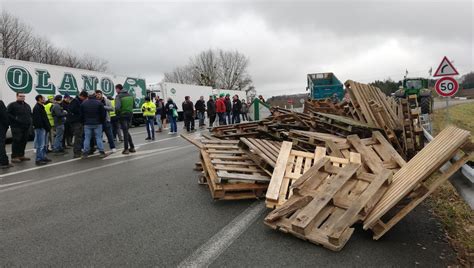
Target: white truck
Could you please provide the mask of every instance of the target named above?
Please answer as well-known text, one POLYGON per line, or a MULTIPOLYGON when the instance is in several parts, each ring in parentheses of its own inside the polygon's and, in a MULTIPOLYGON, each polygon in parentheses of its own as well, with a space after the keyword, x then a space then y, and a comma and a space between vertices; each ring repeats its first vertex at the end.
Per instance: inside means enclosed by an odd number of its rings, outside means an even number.
POLYGON ((182 118, 182 109, 181 104, 184 100, 185 96, 190 96, 191 102, 192 100, 194 104, 200 97, 200 96, 204 96, 206 103, 210 95, 218 96, 222 93, 229 94, 233 96, 237 94, 241 100, 246 98, 246 92, 244 91, 229 90, 219 89, 214 89, 209 86, 203 86, 195 85, 164 82, 158 83, 152 83, 147 86, 148 92, 152 97, 157 96, 164 99, 165 103, 168 98, 172 98, 178 107, 179 118, 182 118))
POLYGON ((7 105, 16 100, 16 93, 21 92, 26 94, 26 101, 32 108, 35 104, 35 96, 39 94, 46 96, 62 94, 67 93, 73 97, 77 95, 83 90, 90 92, 99 89, 103 91, 104 95, 115 97, 115 84, 122 84, 125 89, 135 96, 135 104, 137 108, 133 111, 135 120, 142 118, 141 105, 144 101, 146 94, 146 84, 144 79, 117 75, 73 68, 10 59, 0 58, 0 99, 7 105))

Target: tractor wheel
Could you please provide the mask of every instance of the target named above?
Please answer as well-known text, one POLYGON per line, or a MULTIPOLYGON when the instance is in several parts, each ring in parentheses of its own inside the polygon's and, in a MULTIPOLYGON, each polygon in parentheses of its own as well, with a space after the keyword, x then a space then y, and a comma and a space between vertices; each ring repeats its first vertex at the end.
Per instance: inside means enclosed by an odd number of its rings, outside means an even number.
POLYGON ((422 97, 420 101, 421 113, 424 114, 431 114, 432 110, 432 101, 431 97, 422 97))

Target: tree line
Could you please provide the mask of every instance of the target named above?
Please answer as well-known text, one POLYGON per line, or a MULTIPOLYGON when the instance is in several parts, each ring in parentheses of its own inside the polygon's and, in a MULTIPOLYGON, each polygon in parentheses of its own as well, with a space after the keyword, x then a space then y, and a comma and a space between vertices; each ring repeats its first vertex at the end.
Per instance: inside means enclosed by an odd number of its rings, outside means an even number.
POLYGON ((177 67, 171 71, 165 73, 163 81, 168 82, 199 85, 231 90, 243 90, 247 91, 253 89, 252 83, 252 79, 247 70, 249 63, 249 58, 237 51, 227 51, 220 49, 208 49, 190 58, 188 64, 183 66, 177 67))
POLYGON ((108 62, 103 59, 87 54, 79 56, 71 51, 59 48, 53 45, 47 38, 34 34, 32 27, 24 23, 16 17, 4 10, 0 15, 0 56, 5 58, 57 65, 68 67, 85 69, 95 71, 103 72, 108 70, 108 62))

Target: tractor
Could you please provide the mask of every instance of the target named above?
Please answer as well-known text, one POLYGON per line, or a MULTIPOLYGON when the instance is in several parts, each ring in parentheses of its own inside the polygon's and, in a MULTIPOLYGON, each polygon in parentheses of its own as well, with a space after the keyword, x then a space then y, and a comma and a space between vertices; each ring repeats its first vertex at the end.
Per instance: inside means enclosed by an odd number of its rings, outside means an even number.
POLYGON ((421 107, 421 114, 432 114, 433 100, 431 92, 428 88, 428 80, 424 78, 406 78, 403 80, 403 84, 401 88, 395 92, 395 97, 398 99, 407 99, 407 100, 411 108, 421 107))

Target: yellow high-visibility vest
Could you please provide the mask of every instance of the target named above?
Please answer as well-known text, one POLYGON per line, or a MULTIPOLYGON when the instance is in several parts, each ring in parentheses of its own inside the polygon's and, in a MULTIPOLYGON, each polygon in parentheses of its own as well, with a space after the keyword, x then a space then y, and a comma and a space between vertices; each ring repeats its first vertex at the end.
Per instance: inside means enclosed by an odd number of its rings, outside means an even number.
POLYGON ((111 104, 113 108, 113 109, 114 110, 110 111, 109 112, 110 117, 114 117, 116 116, 115 109, 115 99, 113 99, 112 101, 111 99, 111 104))
POLYGON ((155 116, 156 110, 156 106, 153 102, 149 101, 144 103, 143 104, 141 108, 142 112, 143 112, 143 116, 155 116))
POLYGON ((54 120, 52 114, 51 109, 53 105, 53 103, 51 102, 44 105, 44 106, 49 122, 51 127, 54 127, 54 120))

